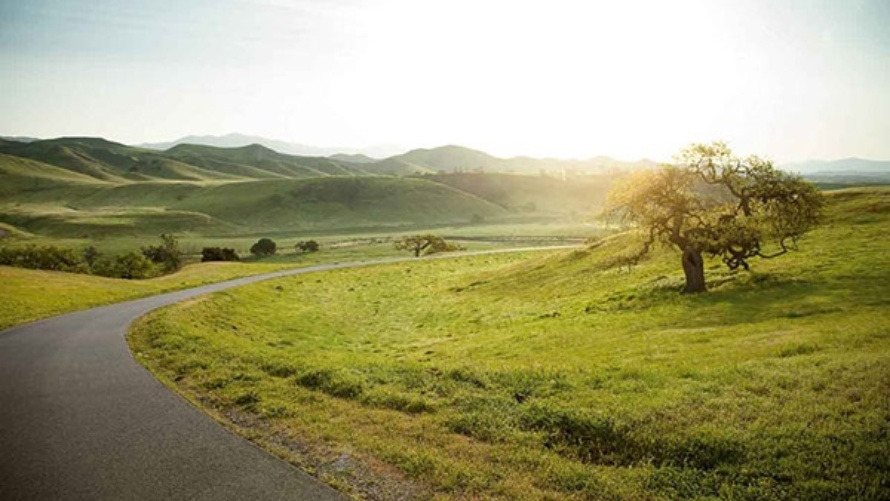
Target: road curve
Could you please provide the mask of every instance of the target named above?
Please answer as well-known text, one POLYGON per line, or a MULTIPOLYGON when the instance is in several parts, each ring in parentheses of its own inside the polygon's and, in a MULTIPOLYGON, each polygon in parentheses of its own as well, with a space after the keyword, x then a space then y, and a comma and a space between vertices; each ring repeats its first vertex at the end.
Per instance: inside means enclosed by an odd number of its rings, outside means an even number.
MULTIPOLYGON (((313 266, 248 277, 58 316, 0 332, 0 498, 7 500, 79 499, 148 500, 343 500, 347 498, 313 478, 230 432, 165 387, 131 357, 125 337, 129 325, 139 317, 156 308, 204 294, 273 278, 351 267, 406 261, 409 257, 313 266)), ((543 248, 511 249, 510 251, 539 250, 543 248)), ((461 256, 503 251, 457 254, 461 256)))

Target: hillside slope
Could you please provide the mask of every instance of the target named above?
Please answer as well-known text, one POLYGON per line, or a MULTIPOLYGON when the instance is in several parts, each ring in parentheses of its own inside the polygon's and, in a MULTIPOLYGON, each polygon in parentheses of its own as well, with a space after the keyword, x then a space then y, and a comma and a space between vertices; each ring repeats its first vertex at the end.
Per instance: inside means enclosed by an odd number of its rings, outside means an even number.
POLYGON ((513 212, 577 214, 589 217, 601 208, 611 185, 612 178, 604 175, 594 176, 579 176, 565 179, 546 176, 539 176, 493 173, 468 173, 460 173, 425 175, 423 179, 445 184, 487 200, 513 212))
POLYGON ((100 238, 114 236, 156 235, 163 232, 184 232, 202 234, 245 234, 302 230, 325 231, 467 223, 475 217, 497 218, 508 213, 502 207, 470 194, 439 183, 416 179, 372 177, 326 177, 305 179, 286 178, 223 183, 148 182, 134 183, 60 183, 54 180, 44 188, 31 192, 17 191, 14 196, 0 198, 0 221, 25 231, 47 236, 75 238, 100 238))
POLYGON ((360 490, 363 472, 397 471, 421 488, 425 499, 784 499, 885 499, 890 498, 888 440, 890 429, 890 256, 884 243, 890 227, 890 189, 840 191, 829 195, 826 222, 800 240, 800 250, 777 259, 752 262, 753 273, 729 273, 717 259, 708 262, 709 293, 681 296, 683 276, 678 253, 659 248, 631 271, 617 264, 638 243, 628 234, 605 238, 586 249, 536 255, 471 256, 338 271, 253 285, 155 312, 139 322, 131 334, 132 349, 157 376, 231 428, 299 464, 346 464, 360 490))
POLYGON ((234 148, 224 148, 198 145, 182 144, 166 150, 164 154, 192 165, 216 172, 222 172, 234 175, 257 178, 303 178, 314 177, 368 175, 351 163, 321 157, 305 157, 282 154, 258 144, 234 148))
POLYGON ((564 174, 602 174, 617 171, 626 171, 656 166, 653 162, 646 160, 634 162, 624 162, 605 157, 598 157, 583 160, 545 159, 527 157, 501 158, 495 157, 484 152, 456 145, 449 145, 430 149, 416 149, 403 154, 387 158, 364 166, 367 171, 382 174, 396 174, 400 175, 434 173, 487 172, 527 174, 539 174, 544 173, 560 176, 564 174))
POLYGON ((109 182, 127 182, 153 180, 218 180, 237 179, 224 173, 205 170, 197 166, 187 164, 154 152, 131 147, 99 138, 79 138, 74 137, 21 143, 0 143, 0 153, 27 158, 109 182))

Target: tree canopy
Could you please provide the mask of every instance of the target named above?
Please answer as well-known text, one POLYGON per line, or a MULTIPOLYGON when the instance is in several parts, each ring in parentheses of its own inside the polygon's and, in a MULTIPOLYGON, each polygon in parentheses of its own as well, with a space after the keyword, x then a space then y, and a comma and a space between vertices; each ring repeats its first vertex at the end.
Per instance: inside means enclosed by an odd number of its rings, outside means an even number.
POLYGON ((275 255, 277 251, 277 244, 272 240, 268 238, 261 238, 249 248, 250 253, 258 257, 262 257, 275 255))
POLYGON ((749 260, 756 257, 773 258, 795 249, 799 238, 818 223, 823 201, 815 186, 794 175, 777 170, 769 161, 753 155, 744 159, 734 156, 725 143, 715 142, 711 144, 694 144, 680 153, 675 165, 665 165, 656 170, 644 171, 632 176, 610 193, 607 212, 642 230, 646 236, 642 249, 631 260, 636 261, 648 252, 652 244, 659 242, 678 248, 682 253, 682 264, 686 278, 685 293, 705 291, 703 254, 720 257, 730 270, 749 269, 749 260))
POLYGON ((432 234, 423 234, 417 235, 407 236, 394 242, 395 249, 400 250, 407 250, 413 252, 415 257, 419 257, 421 253, 430 254, 441 252, 448 252, 464 250, 462 246, 446 242, 442 237, 432 234))
POLYGON ((307 253, 316 252, 320 249, 320 245, 317 241, 313 240, 309 240, 307 241, 300 241, 295 244, 295 250, 303 253, 307 253))

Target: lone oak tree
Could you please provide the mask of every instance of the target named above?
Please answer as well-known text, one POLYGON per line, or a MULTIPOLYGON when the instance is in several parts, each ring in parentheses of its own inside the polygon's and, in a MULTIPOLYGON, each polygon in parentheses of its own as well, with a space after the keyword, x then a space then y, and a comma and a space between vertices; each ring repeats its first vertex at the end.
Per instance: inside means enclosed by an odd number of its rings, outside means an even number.
POLYGON ((419 257, 424 250, 427 255, 440 252, 447 252, 463 250, 460 246, 448 243, 441 237, 431 234, 418 235, 407 236, 394 242, 395 249, 400 250, 407 250, 413 252, 414 256, 419 257))
POLYGON ((813 185, 796 176, 775 169, 771 162, 755 156, 741 159, 734 156, 725 143, 716 142, 711 144, 694 144, 680 153, 677 165, 666 165, 654 171, 645 171, 633 176, 610 193, 608 214, 615 215, 643 230, 647 236, 641 250, 629 259, 635 264, 658 241, 678 248, 682 253, 681 263, 686 277, 685 294, 706 291, 703 255, 720 256, 730 270, 749 269, 749 258, 773 258, 795 249, 799 237, 818 223, 823 202, 821 195, 813 185))

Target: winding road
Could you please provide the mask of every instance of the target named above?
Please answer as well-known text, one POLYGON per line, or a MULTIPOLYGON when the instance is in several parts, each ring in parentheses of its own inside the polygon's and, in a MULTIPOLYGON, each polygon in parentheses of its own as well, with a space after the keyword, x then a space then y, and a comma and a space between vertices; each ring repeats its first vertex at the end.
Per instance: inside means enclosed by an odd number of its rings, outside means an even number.
MULTIPOLYGON (((164 386, 132 358, 125 337, 129 325, 139 317, 156 308, 220 290, 279 277, 345 268, 415 260, 409 257, 313 266, 248 277, 58 316, 0 332, 0 499, 7 500, 130 500, 346 500, 344 496, 314 478, 230 432, 164 386)), ((512 253, 543 248, 511 249, 512 253)), ((457 256, 506 251, 487 251, 457 256)))

